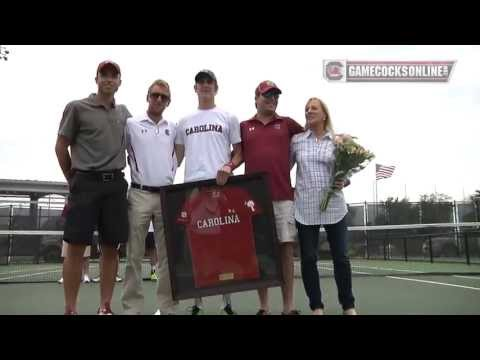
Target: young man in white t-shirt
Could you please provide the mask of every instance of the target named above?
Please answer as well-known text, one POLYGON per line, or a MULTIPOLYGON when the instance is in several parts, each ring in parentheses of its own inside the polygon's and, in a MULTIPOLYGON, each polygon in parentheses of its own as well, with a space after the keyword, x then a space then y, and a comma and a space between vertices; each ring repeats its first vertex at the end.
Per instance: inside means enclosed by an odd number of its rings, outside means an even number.
MULTIPOLYGON (((236 116, 218 108, 215 104, 215 96, 218 90, 217 78, 211 70, 201 70, 195 77, 194 89, 198 97, 198 110, 192 114, 184 118, 179 122, 175 144, 179 164, 186 157, 185 172, 185 182, 191 182, 210 179, 216 179, 218 185, 224 185, 241 160, 241 143, 239 122, 236 116), (233 149, 233 155, 231 151, 231 145, 233 149)), ((231 305, 230 294, 223 295, 224 304, 223 311, 227 314, 231 315, 235 314, 231 305)), ((202 314, 202 298, 197 298, 192 309, 192 315, 202 314)))

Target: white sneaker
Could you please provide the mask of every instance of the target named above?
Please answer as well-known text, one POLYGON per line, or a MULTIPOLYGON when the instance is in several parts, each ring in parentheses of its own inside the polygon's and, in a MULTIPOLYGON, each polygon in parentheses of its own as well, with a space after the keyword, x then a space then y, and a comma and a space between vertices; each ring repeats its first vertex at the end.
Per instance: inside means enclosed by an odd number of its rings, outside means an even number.
POLYGON ((57 281, 59 284, 63 284, 63 277, 57 281))
POLYGON ((343 315, 357 315, 357 313, 355 309, 356 308, 351 308, 343 311, 343 315))
POLYGON ((116 283, 117 282, 121 282, 123 279, 117 275, 115 278, 116 283))
POLYGON ((91 280, 88 275, 84 275, 83 282, 84 283, 90 283, 91 281, 91 280))
POLYGON ((176 315, 176 311, 173 309, 167 310, 162 312, 159 308, 153 315, 176 315))

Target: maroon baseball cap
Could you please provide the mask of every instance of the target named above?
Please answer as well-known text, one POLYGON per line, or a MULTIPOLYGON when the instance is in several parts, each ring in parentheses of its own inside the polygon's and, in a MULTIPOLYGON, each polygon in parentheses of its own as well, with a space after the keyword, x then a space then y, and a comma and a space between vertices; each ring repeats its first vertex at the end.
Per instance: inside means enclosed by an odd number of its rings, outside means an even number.
POLYGON ((102 71, 105 67, 110 66, 114 68, 116 70, 118 74, 121 74, 120 68, 118 64, 110 60, 105 60, 99 64, 97 69, 97 73, 102 71))
POLYGON ((257 87, 255 91, 256 94, 264 94, 272 90, 277 90, 275 91, 279 94, 283 93, 282 92, 274 82, 267 80, 262 82, 257 86, 257 87))

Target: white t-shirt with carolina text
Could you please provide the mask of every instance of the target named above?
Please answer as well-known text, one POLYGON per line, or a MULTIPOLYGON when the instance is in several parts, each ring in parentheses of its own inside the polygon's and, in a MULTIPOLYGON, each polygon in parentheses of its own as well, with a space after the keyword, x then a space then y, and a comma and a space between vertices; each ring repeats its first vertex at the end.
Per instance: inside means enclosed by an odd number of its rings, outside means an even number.
POLYGON ((206 110, 198 110, 194 113, 184 118, 178 123, 177 134, 175 140, 176 144, 184 145, 185 149, 185 182, 190 182, 211 179, 215 178, 222 166, 231 160, 231 145, 236 144, 241 142, 239 121, 237 117, 216 107, 206 110))

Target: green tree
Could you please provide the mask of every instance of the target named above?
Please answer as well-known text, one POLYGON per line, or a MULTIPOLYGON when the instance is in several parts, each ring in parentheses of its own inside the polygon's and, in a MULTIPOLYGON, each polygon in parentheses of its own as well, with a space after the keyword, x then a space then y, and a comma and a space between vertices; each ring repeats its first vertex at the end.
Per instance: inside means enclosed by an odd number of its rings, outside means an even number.
POLYGON ((473 201, 480 201, 480 190, 475 190, 475 193, 471 195, 470 194, 470 199, 473 201))
POLYGON ((480 220, 480 190, 475 190, 475 193, 469 196, 474 206, 474 213, 473 211, 471 218, 473 219, 470 221, 475 221, 479 222, 480 220))
POLYGON ((404 198, 400 200, 397 198, 389 197, 385 203, 387 214, 388 223, 391 225, 404 224, 414 224, 419 223, 419 210, 418 205, 410 202, 408 198, 404 198))
POLYGON ((428 194, 421 195, 420 199, 421 217, 421 223, 444 223, 453 222, 453 214, 452 209, 453 205, 451 197, 445 194, 441 193, 434 193, 428 194))

